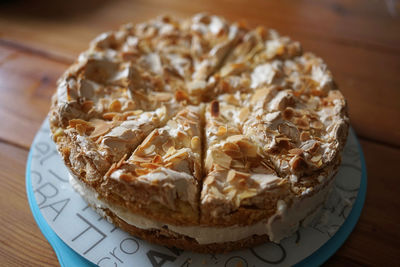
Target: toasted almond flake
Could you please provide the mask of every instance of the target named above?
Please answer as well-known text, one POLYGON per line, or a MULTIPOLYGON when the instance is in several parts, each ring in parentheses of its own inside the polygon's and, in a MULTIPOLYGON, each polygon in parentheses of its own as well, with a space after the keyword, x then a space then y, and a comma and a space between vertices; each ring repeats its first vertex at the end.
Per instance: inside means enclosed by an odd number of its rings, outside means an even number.
POLYGON ((54 132, 53 137, 54 140, 58 140, 56 139, 64 134, 64 130, 61 128, 56 128, 58 129, 54 132))
POLYGON ((169 149, 174 146, 174 142, 173 139, 168 139, 167 141, 162 144, 162 148, 165 153, 168 153, 169 149))
POLYGON ((245 169, 245 165, 244 165, 243 161, 233 160, 231 164, 231 168, 233 168, 237 170, 244 169, 245 169))
POLYGON ((296 119, 295 122, 296 126, 298 126, 298 128, 302 129, 306 129, 306 130, 310 128, 310 124, 309 120, 307 116, 303 115, 303 117, 296 119))
POLYGON ((241 200, 253 197, 253 196, 257 195, 257 191, 253 190, 247 190, 243 192, 239 194, 238 193, 238 198, 242 199, 241 200))
POLYGON ((153 163, 141 163, 140 166, 144 168, 154 170, 154 169, 158 169, 160 166, 159 164, 153 163))
POLYGON ((117 99, 113 100, 110 104, 108 108, 110 110, 108 111, 115 112, 120 112, 122 107, 121 102, 117 99))
POLYGON ((124 173, 120 175, 119 178, 124 181, 126 182, 130 182, 134 180, 135 178, 132 174, 126 173, 124 173))
POLYGON ((148 169, 138 168, 140 169, 135 169, 136 174, 139 176, 145 175, 149 173, 148 169))
POLYGON ((230 136, 227 138, 227 142, 234 143, 236 143, 243 140, 246 140, 246 136, 242 135, 233 135, 231 136, 230 136))
POLYGON ((240 73, 246 70, 247 66, 243 63, 235 63, 227 65, 226 65, 221 69, 220 73, 221 77, 227 76, 230 75, 235 75, 240 73))
POLYGON ((239 113, 239 120, 242 122, 244 122, 248 117, 250 113, 249 108, 247 107, 245 107, 241 109, 239 113))
POLYGON ((188 101, 189 99, 189 98, 186 92, 185 92, 181 90, 177 90, 175 94, 175 99, 179 102, 184 101, 188 101))
POLYGON ((247 184, 246 179, 242 178, 240 179, 238 179, 238 184, 239 188, 246 188, 247 184))
POLYGON ((112 112, 106 112, 108 113, 104 113, 102 117, 104 118, 102 119, 109 120, 113 120, 114 117, 118 114, 120 113, 112 112))
POLYGON ((216 168, 218 166, 223 169, 229 169, 230 165, 233 159, 226 154, 219 150, 213 150, 206 156, 205 166, 207 170, 211 170, 213 167, 216 168))
POLYGON ((320 147, 320 143, 317 141, 313 141, 311 145, 307 147, 306 151, 312 154, 316 153, 319 149, 320 147))
POLYGON ((279 132, 289 138, 293 141, 296 142, 299 138, 299 130, 295 127, 293 125, 289 125, 289 124, 285 122, 280 124, 279 123, 278 128, 279 132))
POLYGON ((265 99, 271 91, 271 89, 269 88, 260 88, 262 89, 257 89, 253 95, 250 101, 253 105, 254 104, 260 101, 264 101, 265 99))
POLYGON ((167 156, 169 157, 164 156, 164 161, 167 162, 175 162, 180 161, 184 159, 188 156, 188 154, 187 150, 183 148, 184 149, 176 150, 174 154, 167 156))
POLYGON ((169 147, 165 155, 163 156, 166 157, 167 157, 175 153, 176 151, 176 149, 172 146, 170 147, 169 147))
POLYGON ((235 177, 236 175, 236 171, 232 169, 228 171, 227 178, 227 182, 231 182, 235 177))
POLYGON ((227 132, 227 128, 224 126, 219 126, 218 129, 217 134, 216 132, 217 136, 222 136, 226 134, 227 132))
POLYGON ((314 121, 311 123, 311 127, 319 130, 323 128, 324 127, 323 123, 322 123, 319 121, 314 121))
POLYGON ((75 128, 78 124, 90 126, 90 123, 81 119, 72 119, 70 120, 69 121, 69 125, 70 127, 75 128))
POLYGON ((262 161, 261 162, 261 163, 266 169, 270 171, 270 173, 273 173, 274 172, 271 166, 269 166, 266 162, 262 161))
POLYGON ((316 155, 312 157, 311 160, 312 162, 316 162, 320 161, 320 160, 322 156, 323 155, 316 155))
MULTIPOLYGON (((186 132, 180 131, 178 131, 177 134, 177 136, 179 140, 183 140, 188 139, 186 138, 187 136, 186 132)), ((185 146, 188 146, 186 143, 185 146)))
POLYGON ((230 186, 228 187, 225 189, 224 190, 225 194, 226 192, 226 198, 230 200, 232 200, 235 196, 237 192, 236 188, 235 190, 234 187, 230 186))
POLYGON ((150 162, 152 161, 151 158, 140 157, 136 155, 132 155, 130 159, 129 158, 129 162, 143 163, 144 162, 150 162))
POLYGON ((292 170, 296 171, 300 171, 302 169, 306 167, 306 164, 303 158, 297 155, 298 156, 293 157, 290 161, 290 165, 292 169, 292 170))
POLYGON ((300 140, 304 142, 305 141, 309 140, 311 137, 310 138, 310 133, 306 131, 303 131, 300 135, 300 140))
POLYGON ((287 107, 283 112, 282 114, 284 119, 286 120, 290 120, 294 115, 294 109, 290 107, 287 107))
MULTIPOLYGON (((139 115, 143 113, 143 110, 139 109, 137 110, 129 111, 129 116, 135 116, 139 115)), ((125 113, 124 114, 125 116, 125 113)))
POLYGON ((116 163, 113 163, 107 172, 106 171, 105 177, 110 177, 113 172, 116 168, 116 163))
POLYGON ((153 96, 155 100, 155 101, 164 102, 171 100, 173 96, 172 95, 171 93, 159 92, 158 92, 153 96))
POLYGON ((216 164, 224 168, 228 169, 232 160, 229 156, 222 152, 218 150, 213 150, 211 154, 213 159, 214 164, 216 164))
POLYGON ((170 128, 174 129, 178 129, 179 128, 178 124, 175 120, 171 120, 170 121, 169 120, 167 124, 170 128))
POLYGON ((199 150, 200 148, 200 138, 198 136, 194 136, 193 138, 192 136, 191 143, 191 148, 195 151, 199 150))
POLYGON ((277 144, 282 148, 289 149, 290 147, 290 140, 292 139, 285 137, 278 137, 276 138, 275 139, 277 144))
POLYGON ((233 95, 229 94, 230 95, 226 95, 224 98, 224 99, 228 104, 233 105, 237 105, 241 104, 239 102, 233 95))
POLYGON ((159 155, 155 155, 152 161, 154 163, 161 163, 162 161, 162 157, 159 155))
POLYGON ((247 158, 253 158, 257 156, 257 151, 258 149, 256 145, 252 143, 247 139, 243 139, 245 140, 242 140, 237 143, 239 146, 241 150, 247 158))
POLYGON ((122 111, 133 110, 135 107, 136 106, 134 102, 130 99, 126 101, 125 101, 122 107, 122 111))
POLYGON ((120 168, 124 163, 127 156, 127 154, 124 154, 124 155, 119 161, 116 165, 116 168, 120 168))
POLYGON ((235 151, 240 153, 240 148, 236 143, 230 142, 229 141, 227 142, 223 145, 223 150, 226 151, 235 151))
POLYGON ((78 132, 80 135, 84 135, 86 132, 87 127, 84 126, 86 125, 81 124, 77 124, 75 127, 75 128, 78 132))
POLYGON ((236 171, 236 177, 240 178, 241 179, 245 179, 245 180, 249 178, 250 176, 250 174, 246 172, 236 171))
POLYGON ((234 200, 234 203, 236 207, 239 207, 240 205, 241 199, 238 197, 237 196, 234 200))
POLYGON ((155 151, 155 147, 156 148, 154 144, 151 145, 147 147, 142 150, 145 155, 147 155, 151 154, 155 151))
POLYGON ((96 138, 98 137, 106 134, 112 129, 113 125, 112 123, 104 121, 105 120, 96 119, 92 121, 91 122, 91 123, 94 127, 95 128, 93 132, 90 134, 90 138, 96 138))
POLYGON ((201 80, 196 80, 189 82, 187 86, 190 93, 191 94, 196 94, 200 93, 204 91, 207 85, 207 83, 205 81, 201 80))
POLYGON ((171 162, 167 163, 164 165, 166 168, 171 168, 173 165, 173 163, 171 162))
POLYGON ((86 100, 88 101, 84 101, 81 107, 82 107, 82 110, 86 113, 87 113, 92 109, 94 105, 93 101, 86 100))
POLYGON ((291 148, 288 152, 291 154, 296 155, 301 155, 303 152, 303 150, 299 148, 294 148, 292 150, 291 148))
POLYGON ((231 158, 236 159, 241 159, 242 161, 243 157, 243 153, 240 150, 240 148, 237 152, 237 150, 227 150, 223 149, 224 153, 231 157, 231 158))
POLYGON ((210 191, 211 194, 215 196, 215 197, 220 199, 224 199, 224 195, 216 188, 217 187, 211 186, 209 191, 210 191))

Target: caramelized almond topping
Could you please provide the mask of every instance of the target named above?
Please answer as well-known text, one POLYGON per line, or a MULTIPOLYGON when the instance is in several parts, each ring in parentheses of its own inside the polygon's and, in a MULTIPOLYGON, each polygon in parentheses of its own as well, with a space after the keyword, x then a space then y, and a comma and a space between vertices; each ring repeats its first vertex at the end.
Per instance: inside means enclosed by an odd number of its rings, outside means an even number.
POLYGON ((215 117, 218 117, 219 115, 220 110, 219 107, 219 102, 215 100, 211 102, 211 115, 215 117))
POLYGON ((70 120, 69 121, 69 125, 70 127, 75 128, 78 124, 90 126, 90 123, 81 119, 72 119, 70 120))
POLYGON ((288 152, 291 154, 296 155, 301 155, 303 152, 303 150, 299 148, 294 148, 292 150, 291 148, 288 152))
POLYGON ((283 114, 283 118, 286 120, 290 120, 294 115, 294 111, 293 108, 289 107, 288 107, 284 110, 283 114))
POLYGON ((94 105, 93 101, 84 101, 82 105, 82 110, 86 113, 87 113, 92 109, 94 105))
POLYGON ((297 171, 299 171, 305 168, 306 168, 307 165, 303 158, 300 156, 297 155, 291 159, 290 162, 290 163, 292 170, 297 171))
POLYGON ((126 182, 130 182, 134 180, 135 178, 132 174, 126 173, 120 175, 120 179, 126 182))
POLYGON ((175 97, 178 102, 184 101, 188 101, 189 99, 189 98, 186 92, 185 92, 181 90, 177 90, 175 94, 175 97))
POLYGON ((106 120, 110 120, 109 121, 113 120, 113 118, 119 113, 113 112, 108 112, 103 114, 103 118, 106 120))
POLYGON ((303 131, 300 136, 300 140, 304 142, 305 141, 309 140, 310 138, 310 133, 306 131, 303 131))
POLYGON ((120 112, 122 107, 122 106, 119 100, 117 99, 116 99, 112 101, 109 106, 109 110, 112 112, 120 112))

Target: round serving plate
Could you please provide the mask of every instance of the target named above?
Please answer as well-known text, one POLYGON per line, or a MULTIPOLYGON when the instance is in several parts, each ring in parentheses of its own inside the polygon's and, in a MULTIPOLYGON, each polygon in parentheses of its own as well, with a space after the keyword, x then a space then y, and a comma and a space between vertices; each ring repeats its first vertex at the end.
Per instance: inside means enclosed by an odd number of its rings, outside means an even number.
POLYGON ((249 249, 223 254, 199 254, 155 245, 131 236, 109 223, 89 208, 82 198, 70 186, 68 180, 68 171, 57 152, 55 144, 51 140, 48 123, 46 119, 34 140, 28 157, 26 171, 26 187, 29 203, 34 217, 40 229, 55 251, 61 266, 133 266, 293 266, 313 266, 320 265, 336 252, 350 234, 357 223, 363 207, 366 193, 367 177, 364 157, 355 133, 351 130, 343 154, 343 160, 338 172, 334 187, 318 218, 313 221, 309 227, 299 229, 294 235, 283 240, 280 244, 268 243, 249 249))

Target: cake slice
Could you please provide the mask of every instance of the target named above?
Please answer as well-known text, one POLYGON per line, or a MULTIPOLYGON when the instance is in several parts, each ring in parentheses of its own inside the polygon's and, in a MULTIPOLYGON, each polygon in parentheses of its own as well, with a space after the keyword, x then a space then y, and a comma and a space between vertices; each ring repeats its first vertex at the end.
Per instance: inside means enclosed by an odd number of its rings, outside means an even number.
POLYGON ((198 222, 198 199, 202 173, 201 154, 201 143, 202 107, 187 106, 174 117, 163 127, 153 130, 137 148, 129 158, 114 165, 110 168, 102 185, 101 196, 111 203, 124 207, 135 213, 141 214, 158 221, 180 224, 185 223, 189 224, 198 222))
POLYGON ((254 91, 248 101, 248 105, 250 109, 249 118, 243 124, 243 133, 255 142, 268 156, 278 173, 283 177, 289 177, 294 185, 292 189, 300 194, 306 188, 319 183, 324 179, 332 176, 340 162, 340 154, 335 152, 342 149, 347 135, 348 123, 346 115, 346 106, 343 96, 335 87, 330 72, 326 70, 326 66, 312 55, 308 54, 303 59, 289 60, 277 70, 270 69, 270 80, 285 86, 270 85, 270 81, 258 79, 254 74, 252 80, 254 91), (306 82, 302 87, 298 84, 306 82))
POLYGON ((86 121, 81 119, 73 119, 69 120, 69 125, 65 128, 59 127, 53 136, 59 146, 59 151, 65 162, 71 169, 71 172, 82 181, 95 187, 101 183, 103 177, 114 162, 118 162, 126 155, 130 153, 152 130, 161 125, 165 124, 168 117, 165 106, 153 112, 144 112, 140 110, 128 112, 118 115, 112 114, 115 116, 110 120, 94 118, 86 121))
POLYGON ((206 125, 206 132, 205 136, 207 140, 205 162, 206 175, 203 185, 201 196, 202 223, 223 226, 237 225, 248 226, 266 220, 275 212, 279 200, 286 199, 289 194, 287 180, 280 178, 273 169, 267 157, 263 155, 255 144, 247 137, 243 135, 235 122, 243 116, 235 106, 214 101, 207 107, 205 115, 206 125))

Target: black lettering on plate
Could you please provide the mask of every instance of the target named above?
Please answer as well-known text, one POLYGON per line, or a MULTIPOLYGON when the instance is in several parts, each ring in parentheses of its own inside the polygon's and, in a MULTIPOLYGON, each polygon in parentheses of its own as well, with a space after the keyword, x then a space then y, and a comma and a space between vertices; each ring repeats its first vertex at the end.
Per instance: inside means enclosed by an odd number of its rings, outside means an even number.
POLYGON ((243 257, 237 256, 232 256, 234 257, 230 257, 225 263, 225 267, 230 267, 239 266, 248 267, 248 263, 247 262, 243 257))
MULTIPOLYGON (((286 258, 286 252, 283 246, 280 244, 273 243, 271 242, 270 244, 275 246, 281 251, 281 255, 279 258, 275 259, 267 259, 265 255, 261 256, 255 250, 255 248, 251 248, 250 250, 254 256, 255 256, 260 260, 267 263, 272 264, 279 264, 283 262, 286 258)), ((274 252, 274 256, 276 255, 274 252)))
POLYGON ((135 254, 139 249, 139 244, 135 239, 131 238, 126 238, 120 242, 120 250, 126 254, 130 254, 128 255, 135 254))
POLYGON ((70 200, 70 198, 66 198, 68 199, 62 199, 64 200, 57 201, 53 203, 45 205, 41 207, 40 208, 40 209, 51 208, 56 214, 56 215, 53 219, 54 222, 60 214, 61 214, 63 210, 69 202, 70 200))
POLYGON ((54 170, 49 169, 48 172, 51 174, 57 179, 62 182, 68 183, 69 182, 68 179, 63 178, 53 171, 54 170))
MULTIPOLYGON (((85 229, 75 237, 72 240, 73 243, 75 241, 82 236, 88 231, 91 229, 95 230, 101 237, 101 238, 85 251, 84 251, 83 255, 85 255, 86 254, 100 243, 108 236, 104 233, 94 225, 91 223, 81 215, 79 213, 75 214, 83 221, 89 226, 85 229)), ((89 240, 92 241, 96 241, 94 240, 89 240)))
POLYGON ((42 198, 42 201, 38 201, 38 205, 39 207, 45 203, 46 203, 47 199, 54 197, 58 194, 59 191, 58 190, 54 185, 48 182, 46 183, 45 183, 39 187, 34 191, 35 194, 39 194, 42 198))
POLYGON ((171 261, 172 262, 176 260, 176 257, 156 251, 150 250, 146 253, 153 267, 160 267, 166 263, 167 261, 171 261))
MULTIPOLYGON (((96 265, 101 266, 100 264, 104 261, 106 260, 110 260, 112 259, 108 257, 104 257, 100 259, 96 264, 96 265)), ((117 267, 117 263, 114 262, 114 266, 117 267)))
POLYGON ((120 259, 120 257, 119 259, 115 253, 115 250, 118 248, 116 247, 115 246, 112 252, 109 252, 110 254, 111 255, 115 258, 122 263, 124 262, 120 259))

